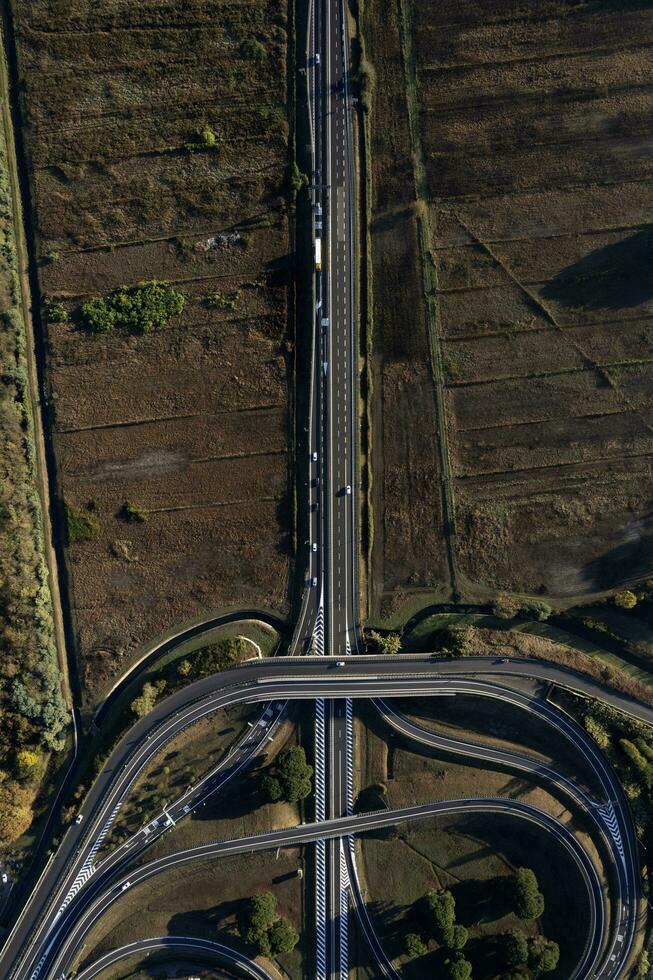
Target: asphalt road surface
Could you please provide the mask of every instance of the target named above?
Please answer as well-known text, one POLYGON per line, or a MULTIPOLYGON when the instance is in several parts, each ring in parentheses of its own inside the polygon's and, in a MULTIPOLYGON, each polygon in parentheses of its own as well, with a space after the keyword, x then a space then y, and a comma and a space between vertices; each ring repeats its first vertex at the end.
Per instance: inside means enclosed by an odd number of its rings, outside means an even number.
MULTIPOLYGON (((582 686, 582 678, 543 662, 527 662, 492 665, 486 658, 470 658, 458 662, 437 660, 420 656, 401 656, 393 658, 371 657, 349 659, 345 668, 336 668, 332 659, 310 658, 256 661, 197 682, 161 702, 150 715, 138 722, 115 749, 87 796, 82 824, 70 828, 56 854, 45 871, 15 929, 0 953, 0 972, 9 977, 14 967, 21 978, 32 976, 60 919, 60 908, 107 822, 141 769, 174 734, 201 717, 228 704, 317 697, 337 698, 344 703, 343 695, 363 697, 422 696, 458 687, 464 682, 480 684, 473 678, 487 675, 478 693, 508 699, 523 697, 499 681, 502 675, 506 681, 527 673, 545 680, 554 680, 556 674, 573 687, 582 686)), ((612 971, 600 975, 618 975, 618 967, 627 957, 628 945, 624 940, 616 951, 612 971)), ((637 880, 629 882, 630 906, 634 909, 638 886, 637 880)), ((565 718, 548 705, 546 710, 559 717, 558 725, 565 718)), ((628 813, 618 817, 627 826, 628 813)), ((539 703, 531 699, 531 707, 539 703)))

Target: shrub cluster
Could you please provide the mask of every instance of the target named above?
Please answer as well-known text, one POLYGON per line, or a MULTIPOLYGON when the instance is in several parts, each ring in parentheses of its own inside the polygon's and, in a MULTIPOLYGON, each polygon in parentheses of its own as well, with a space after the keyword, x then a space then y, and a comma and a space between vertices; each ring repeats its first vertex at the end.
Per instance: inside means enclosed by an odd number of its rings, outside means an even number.
POLYGON ((81 308, 81 319, 85 327, 93 333, 104 333, 117 328, 121 328, 142 334, 149 333, 166 325, 172 317, 179 315, 184 310, 185 300, 183 294, 166 283, 154 280, 132 287, 121 286, 115 289, 106 298, 94 298, 84 303, 81 308))

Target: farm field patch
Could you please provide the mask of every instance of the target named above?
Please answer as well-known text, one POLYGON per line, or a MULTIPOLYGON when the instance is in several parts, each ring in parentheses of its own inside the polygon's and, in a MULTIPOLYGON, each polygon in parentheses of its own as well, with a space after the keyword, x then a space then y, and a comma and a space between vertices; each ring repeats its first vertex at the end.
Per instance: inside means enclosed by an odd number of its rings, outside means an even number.
POLYGON ((58 5, 55 21, 51 3, 18 1, 15 6, 16 39, 34 211, 33 218, 43 310, 46 385, 61 500, 87 519, 88 532, 67 543, 71 604, 85 698, 92 703, 145 643, 172 626, 233 604, 265 606, 286 615, 292 566, 290 445, 294 335, 291 242, 286 180, 292 119, 287 113, 288 10, 284 0, 260 0, 244 5, 222 0, 170 4, 153 0, 135 6, 112 0, 99 6, 80 0, 58 5), (184 296, 184 311, 159 330, 143 334, 119 328, 94 335, 82 326, 80 307, 91 298, 154 279, 168 282, 184 296), (127 502, 145 518, 129 516, 127 502), (46 314, 57 303, 58 316, 46 314))
MULTIPOLYGON (((403 27, 385 41, 393 50, 373 62, 386 15, 373 4, 363 23, 368 53, 380 77, 392 56, 408 53, 406 74, 395 61, 394 84, 410 98, 411 71, 416 102, 417 136, 404 132, 400 152, 388 153, 400 122, 385 125, 392 110, 378 85, 372 107, 374 174, 383 166, 393 170, 393 201, 376 198, 371 249, 383 252, 382 233, 410 239, 390 211, 403 193, 404 216, 426 212, 435 282, 435 324, 440 340, 450 485, 456 516, 453 545, 461 589, 503 589, 560 598, 591 595, 648 575, 653 483, 650 465, 653 451, 651 238, 653 165, 648 138, 653 91, 650 57, 653 15, 646 5, 595 4, 572 7, 554 0, 523 9, 502 0, 488 0, 463 8, 402 2, 397 6, 403 27)), ((402 276, 405 334, 422 336, 425 307, 419 248, 412 254, 413 277, 402 276)), ((407 425, 406 442, 438 444, 433 418, 422 413, 407 425)), ((429 366, 428 350, 412 348, 406 371, 418 379, 429 366)), ((387 290, 375 258, 375 299, 387 290)), ((398 584, 386 577, 378 589, 386 597, 398 584)), ((384 441, 385 408, 380 408, 377 438, 384 441)), ((433 571, 441 560, 442 547, 431 550, 433 571)), ((391 351, 382 334, 379 342, 387 358, 391 351)), ((416 564, 412 584, 420 583, 416 564)))

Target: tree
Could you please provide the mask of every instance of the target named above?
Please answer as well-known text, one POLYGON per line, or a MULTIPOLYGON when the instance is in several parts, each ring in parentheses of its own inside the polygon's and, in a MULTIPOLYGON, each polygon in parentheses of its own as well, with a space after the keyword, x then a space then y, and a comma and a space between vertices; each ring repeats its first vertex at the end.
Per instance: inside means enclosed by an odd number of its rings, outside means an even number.
POLYGON ((405 950, 407 955, 412 959, 423 956, 428 952, 428 948, 419 934, 412 932, 414 933, 408 933, 405 938, 405 950))
POLYGON ((24 778, 32 778, 38 774, 40 767, 40 757, 35 751, 25 748, 17 752, 16 757, 16 765, 19 775, 24 778))
POLYGON ((505 966, 510 969, 514 967, 521 966, 527 962, 528 958, 528 944, 525 936, 520 930, 514 930, 503 935, 502 940, 502 949, 505 966))
POLYGON ((454 939, 455 913, 455 901, 451 892, 447 890, 439 891, 433 888, 425 895, 426 918, 433 931, 434 936, 437 940, 445 945, 450 946, 454 939))
POLYGON ((462 925, 458 924, 453 926, 453 935, 450 943, 449 944, 452 949, 458 951, 462 950, 465 946, 468 940, 468 930, 462 925))
POLYGON ((390 633, 382 635, 375 631, 370 631, 370 640, 376 647, 380 654, 394 655, 400 653, 402 644, 400 635, 396 633, 390 633))
POLYGON ((32 795, 28 789, 11 780, 5 780, 0 786, 0 845, 6 845, 12 843, 24 834, 31 824, 33 817, 31 806, 32 800, 32 795))
POLYGON ((184 678, 188 677, 192 671, 192 664, 188 659, 184 659, 178 664, 177 669, 177 673, 179 677, 184 678))
POLYGON ((541 973, 551 972, 556 969, 559 959, 559 947, 557 943, 542 936, 538 936, 531 940, 529 951, 528 960, 529 965, 537 977, 541 973))
POLYGON ((623 738, 619 740, 619 746, 628 758, 632 766, 635 770, 644 780, 649 785, 651 781, 651 773, 649 761, 640 751, 634 743, 627 739, 623 738))
POLYGON ((138 718, 142 718, 153 709, 159 696, 163 691, 167 685, 165 680, 161 680, 154 682, 146 682, 143 686, 140 696, 133 701, 130 706, 132 711, 138 718))
POLYGON ((289 802, 297 802, 305 798, 311 793, 312 787, 311 779, 313 772, 312 767, 307 764, 304 747, 294 746, 280 755, 276 765, 276 775, 282 789, 284 799, 289 802))
POLYGON ((509 885, 515 912, 520 919, 532 919, 539 918, 544 912, 544 898, 539 889, 537 878, 532 870, 524 867, 518 869, 511 877, 509 885))
POLYGON ((444 962, 447 969, 447 974, 450 980, 471 980, 472 974, 472 967, 470 962, 466 960, 463 956, 460 955, 455 958, 448 959, 444 962))
POLYGON ((207 124, 201 129, 196 132, 193 140, 184 144, 184 148, 187 152, 214 151, 219 148, 219 144, 218 137, 214 130, 207 124))
POLYGON ((442 644, 440 652, 448 656, 469 656, 474 650, 474 645, 476 637, 476 632, 473 626, 469 625, 462 626, 449 626, 443 631, 441 640, 442 644))
POLYGON ((277 802, 283 797, 283 790, 280 781, 276 777, 267 775, 263 781, 263 790, 269 802, 277 802))
POLYGON ((638 601, 636 594, 629 590, 624 590, 615 594, 614 599, 615 605, 624 609, 629 610, 635 607, 638 601))
POLYGON ((296 946, 299 941, 299 935, 296 929, 286 920, 280 917, 271 927, 268 933, 269 940, 272 952, 276 954, 291 952, 296 946))

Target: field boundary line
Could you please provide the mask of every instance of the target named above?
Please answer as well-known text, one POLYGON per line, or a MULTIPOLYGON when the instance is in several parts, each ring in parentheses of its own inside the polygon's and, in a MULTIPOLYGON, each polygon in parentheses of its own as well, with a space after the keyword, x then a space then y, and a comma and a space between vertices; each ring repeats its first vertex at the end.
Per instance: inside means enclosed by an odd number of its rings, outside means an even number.
POLYGON ((451 464, 445 395, 445 384, 436 299, 438 288, 437 268, 433 257, 429 205, 429 196, 419 120, 419 107, 412 33, 413 29, 413 15, 412 0, 397 0, 399 9, 399 23, 411 146, 413 155, 413 167, 416 203, 416 218, 422 264, 423 291, 425 304, 430 357, 437 411, 438 450, 440 458, 444 532, 452 590, 456 596, 459 592, 460 576, 457 563, 456 546, 456 515, 453 471, 451 464))

